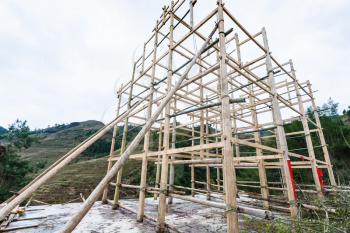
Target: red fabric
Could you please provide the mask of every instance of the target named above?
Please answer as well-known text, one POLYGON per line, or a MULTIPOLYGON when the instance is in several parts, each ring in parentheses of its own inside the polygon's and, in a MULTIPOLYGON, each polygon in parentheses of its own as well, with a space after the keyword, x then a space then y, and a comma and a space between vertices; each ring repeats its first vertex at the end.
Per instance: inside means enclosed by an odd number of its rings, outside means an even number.
POLYGON ((303 162, 304 160, 304 156, 300 156, 300 158, 303 162))
POLYGON ((324 188, 323 173, 322 169, 317 167, 317 173, 319 180, 321 188, 322 190, 324 188))
POLYGON ((287 161, 287 162, 289 170, 291 180, 292 184, 293 191, 295 200, 297 199, 297 197, 295 187, 294 178, 293 176, 291 162, 289 158, 287 161))

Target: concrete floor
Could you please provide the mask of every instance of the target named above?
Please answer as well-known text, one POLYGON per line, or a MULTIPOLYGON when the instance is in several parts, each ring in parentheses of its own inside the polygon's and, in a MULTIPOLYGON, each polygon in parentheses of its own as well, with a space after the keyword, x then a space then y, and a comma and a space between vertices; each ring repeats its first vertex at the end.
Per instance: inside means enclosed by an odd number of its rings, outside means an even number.
MULTIPOLYGON (((155 232, 157 228, 154 222, 146 220, 142 223, 136 222, 136 215, 122 208, 113 211, 110 205, 102 205, 101 202, 97 202, 74 231, 77 233, 92 233, 125 232, 136 233, 155 232)), ((182 232, 226 232, 226 227, 224 215, 224 211, 220 209, 208 207, 179 199, 174 199, 172 205, 169 204, 166 219, 166 223, 173 225, 182 232)), ((7 227, 9 228, 26 225, 40 224, 35 228, 31 228, 10 232, 37 233, 49 233, 59 231, 70 218, 80 207, 82 203, 69 203, 71 204, 45 205, 28 207, 26 213, 18 218, 21 219, 39 217, 46 217, 42 219, 30 220, 13 222, 7 227)), ((157 219, 158 202, 152 198, 146 198, 145 210, 145 214, 157 219)), ((137 210, 138 200, 134 199, 120 200, 124 206, 137 210)), ((205 199, 205 196, 199 195, 197 198, 205 199)))

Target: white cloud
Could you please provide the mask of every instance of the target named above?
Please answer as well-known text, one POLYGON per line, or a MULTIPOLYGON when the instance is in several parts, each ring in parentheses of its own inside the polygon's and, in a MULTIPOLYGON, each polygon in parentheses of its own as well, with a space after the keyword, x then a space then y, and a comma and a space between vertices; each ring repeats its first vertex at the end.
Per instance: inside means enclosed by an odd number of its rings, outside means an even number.
MULTIPOLYGON (((138 52, 143 42, 150 34, 156 20, 160 14, 162 5, 167 1, 154 0, 148 1, 114 1, 110 0, 102 1, 34 0, 30 1, 12 0, 2 0, 0 4, 0 125, 6 126, 17 118, 27 119, 31 127, 44 127, 49 124, 94 119, 108 121, 113 115, 114 93, 115 85, 129 79, 131 71, 131 63, 134 50, 138 47, 138 52)), ((348 101, 347 89, 348 84, 347 71, 350 66, 347 56, 350 51, 346 38, 349 34, 349 2, 344 0, 290 1, 254 0, 256 1, 227 1, 227 6, 252 33, 266 26, 273 54, 282 61, 293 58, 300 79, 309 79, 319 91, 317 95, 320 105, 331 95, 344 109, 348 101)))

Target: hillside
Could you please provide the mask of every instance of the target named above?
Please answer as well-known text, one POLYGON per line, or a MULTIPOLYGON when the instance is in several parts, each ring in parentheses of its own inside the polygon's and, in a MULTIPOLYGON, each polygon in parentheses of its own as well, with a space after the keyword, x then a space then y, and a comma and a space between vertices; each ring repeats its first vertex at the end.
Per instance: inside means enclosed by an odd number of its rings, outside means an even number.
POLYGON ((22 158, 30 160, 34 162, 43 163, 48 166, 58 159, 58 158, 66 153, 92 134, 101 128, 104 124, 98 121, 89 120, 91 121, 79 122, 74 122, 64 126, 57 126, 42 130, 37 133, 37 137, 39 138, 38 142, 34 144, 29 148, 21 151, 22 158))
MULTIPOLYGON (((45 185, 40 188, 35 194, 36 199, 49 203, 65 203, 80 198, 80 192, 87 198, 106 173, 107 165, 107 158, 99 158, 72 164, 64 168, 61 172, 45 185), (63 190, 64 195, 61 194, 63 190)), ((141 164, 138 162, 132 161, 128 161, 124 168, 123 176, 128 179, 123 179, 125 183, 138 184, 140 176, 141 164)), ((136 194, 133 190, 124 190, 122 192, 122 196, 132 197, 136 194)), ((109 195, 112 195, 112 190, 109 195)))
MULTIPOLYGON (((106 156, 110 146, 111 132, 94 144, 91 148, 87 150, 74 162, 58 174, 54 179, 50 181, 37 192, 37 199, 47 202, 54 203, 59 203, 66 202, 79 196, 80 192, 87 196, 106 172, 107 162, 105 158, 97 159, 93 159, 106 156), (62 195, 62 190, 65 190, 65 195, 62 195)), ((22 150, 20 154, 23 159, 27 160, 43 169, 49 166, 85 139, 105 125, 98 121, 90 120, 82 122, 75 122, 65 125, 58 125, 33 132, 33 134, 38 138, 37 142, 27 149, 22 150)), ((40 170, 36 174, 32 174, 33 178, 40 170)))
POLYGON ((7 131, 7 129, 3 128, 5 127, 0 126, 0 136, 6 133, 7 131))
MULTIPOLYGON (((45 185, 38 190, 35 195, 38 200, 50 203, 64 203, 80 197, 81 192, 85 197, 89 195, 94 188, 106 173, 107 165, 107 156, 109 152, 112 132, 109 132, 101 139, 96 142, 79 156, 75 161, 66 167, 57 175, 45 185), (61 194, 64 189, 64 195, 61 194)), ((20 153, 22 158, 42 167, 42 169, 46 168, 78 144, 105 125, 98 121, 91 120, 83 122, 76 122, 65 125, 58 125, 33 132, 33 134, 38 138, 38 142, 34 144, 20 153)), ((127 178, 125 182, 130 183, 138 183, 140 178, 140 169, 141 165, 139 162, 129 161, 125 167, 124 174, 127 178)), ((123 127, 119 128, 119 137, 117 141, 117 147, 120 147, 120 140, 123 127)), ((138 132, 135 130, 128 134, 128 139, 138 132)), ((121 193, 125 196, 131 196, 135 193, 121 193)), ((37 174, 32 174, 33 177, 37 174)))
MULTIPOLYGON (((54 178, 39 190, 36 194, 36 198, 42 201, 53 203, 61 203, 70 201, 79 197, 81 192, 86 198, 93 189, 103 177, 106 173, 107 162, 106 157, 110 149, 111 132, 101 140, 97 142, 74 162, 65 168, 54 178), (65 195, 62 195, 62 190, 64 190, 65 195)), ((103 126, 102 122, 94 121, 85 121, 87 122, 72 123, 63 127, 45 129, 43 132, 38 133, 40 141, 22 152, 22 157, 36 163, 44 163, 45 168, 50 165, 65 153, 103 126)), ((350 160, 348 155, 349 147, 347 147, 345 137, 349 141, 350 128, 349 125, 349 117, 345 115, 341 116, 343 124, 339 123, 339 118, 324 116, 320 118, 324 127, 326 139, 329 144, 330 153, 335 172, 341 183, 345 184, 349 181, 348 168, 350 165, 350 160), (341 131, 345 135, 344 139, 339 136, 341 131)), ((123 183, 138 184, 140 177, 140 161, 129 161, 124 169, 123 183)), ((181 171, 183 177, 177 177, 182 184, 188 181, 189 172, 186 169, 181 171)), ((127 136, 129 142, 138 131, 132 129, 127 136)), ((120 148, 120 140, 123 127, 120 127, 117 143, 117 148, 120 148)), ((135 192, 126 193, 124 188, 122 195, 129 197, 135 195, 135 192)), ((154 163, 150 163, 149 173, 155 173, 154 163)), ((142 144, 138 149, 142 150, 142 144)), ((153 142, 158 140, 153 138, 153 142)))

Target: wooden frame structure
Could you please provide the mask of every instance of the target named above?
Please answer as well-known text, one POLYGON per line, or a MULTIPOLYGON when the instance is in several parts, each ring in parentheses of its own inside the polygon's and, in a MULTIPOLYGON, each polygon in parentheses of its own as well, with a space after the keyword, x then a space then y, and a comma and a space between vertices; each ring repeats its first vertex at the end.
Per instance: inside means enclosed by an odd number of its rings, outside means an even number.
POLYGON ((247 187, 259 190, 263 209, 271 209, 269 191, 278 192, 287 199, 292 218, 296 216, 296 192, 293 175, 293 169, 311 169, 314 182, 314 190, 302 190, 316 194, 322 199, 324 187, 321 169, 327 170, 330 186, 336 185, 328 152, 316 107, 310 82, 300 82, 297 78, 292 61, 281 64, 271 55, 265 29, 251 35, 219 1, 216 8, 195 25, 192 16, 196 1, 191 1, 188 11, 182 11, 184 0, 165 8, 150 37, 144 44, 143 54, 135 61, 131 81, 119 87, 117 113, 122 109, 127 110, 136 101, 149 93, 147 109, 125 119, 120 152, 115 151, 115 138, 118 127, 114 127, 111 152, 109 159, 109 169, 125 149, 127 124, 132 122, 136 125, 143 125, 151 116, 153 108, 181 75, 181 69, 187 64, 195 53, 196 43, 190 40, 194 38, 204 41, 207 37, 200 31, 214 19, 218 24, 218 35, 212 47, 202 54, 196 62, 192 76, 187 77, 165 108, 163 115, 159 117, 153 127, 145 136, 142 153, 131 154, 130 159, 142 160, 141 183, 133 185, 121 183, 122 169, 118 174, 116 181, 109 184, 115 188, 114 200, 107 200, 107 187, 102 198, 117 208, 121 188, 139 189, 139 208, 137 212, 137 220, 142 221, 144 214, 144 201, 146 192, 153 193, 155 198, 159 198, 159 229, 163 232, 165 219, 166 205, 172 203, 172 197, 198 202, 192 198, 180 196, 179 192, 190 191, 193 197, 196 193, 205 193, 209 201, 212 193, 224 193, 227 213, 228 232, 237 232, 237 212, 238 206, 235 198, 240 187, 247 187), (191 187, 185 187, 174 183, 174 166, 189 166, 191 170, 191 187), (303 153, 298 154, 288 150, 287 138, 295 136, 304 137, 306 144, 303 153), (255 182, 238 181, 234 172, 241 169, 257 169, 259 179, 255 182), (155 163, 157 170, 155 188, 147 184, 147 169, 149 162, 155 163), (301 121, 302 130, 286 133, 283 126, 293 121, 301 121), (280 182, 268 182, 267 177, 267 170, 280 170, 280 182), (154 151, 150 150, 150 131, 159 135, 159 145, 154 151), (176 135, 186 136, 191 144, 185 147, 178 146, 176 135), (206 174, 206 181, 195 181, 195 169, 203 170, 206 174), (314 122, 307 114, 304 106, 309 103, 312 109, 314 122), (319 144, 313 145, 311 134, 318 134, 319 144), (322 147, 322 156, 315 157, 315 147, 322 147), (265 139, 274 139, 275 146, 264 145, 265 139), (166 50, 158 51, 162 44, 168 45, 166 50), (166 78, 160 75, 166 72, 166 78), (245 57, 245 51, 250 54, 245 57), (124 104, 119 101, 125 99, 124 104))
POLYGON ((151 193, 159 202, 158 219, 159 231, 164 232, 165 226, 166 206, 172 204, 172 199, 177 198, 223 209, 226 215, 228 232, 238 232, 238 213, 242 212, 258 216, 270 216, 269 208, 288 211, 294 219, 297 214, 297 191, 293 175, 298 169, 307 169, 311 171, 313 183, 306 186, 313 188, 304 191, 317 194, 320 199, 326 189, 336 185, 329 154, 318 115, 310 81, 302 82, 297 79, 292 61, 281 63, 271 55, 266 30, 252 34, 247 31, 223 4, 222 0, 218 0, 212 11, 198 21, 193 18, 195 8, 201 4, 210 4, 205 2, 178 0, 169 6, 165 6, 152 31, 152 35, 144 44, 142 55, 134 62, 131 80, 118 88, 117 117, 98 132, 69 152, 19 192, 19 195, 8 200, 5 207, 0 210, 0 219, 4 218, 13 208, 22 202, 51 177, 109 130, 113 128, 112 144, 108 161, 107 175, 84 203, 81 210, 68 222, 63 232, 71 232, 98 198, 102 195, 102 201, 118 209, 121 189, 139 189, 139 204, 137 212, 137 221, 143 221, 146 194, 151 193), (122 168, 127 158, 142 161, 141 180, 139 184, 123 184, 122 168), (250 190, 250 194, 261 201, 261 209, 251 210, 238 205, 236 197, 241 190, 250 190), (175 166, 188 166, 191 173, 191 181, 189 187, 175 183, 175 166), (249 169, 257 171, 257 179, 253 181, 237 180, 236 172, 244 172, 249 169), (306 147, 290 150, 288 140, 292 137, 304 137, 306 147), (143 128, 128 146, 126 141, 130 123, 143 128), (155 184, 148 184, 147 171, 150 163, 154 163, 156 167, 155 184), (302 130, 286 132, 285 126, 294 121, 300 122, 302 130), (121 148, 115 148, 119 123, 124 125, 122 136, 121 148), (157 134, 159 139, 158 146, 150 148, 151 134, 157 134), (204 181, 196 180, 196 171, 202 172, 207 179, 204 181), (224 200, 220 203, 212 200, 213 194, 222 196, 224 200), (195 193, 204 193, 207 197, 206 201, 197 199, 195 193), (309 117, 305 110, 307 105, 311 106, 313 116, 309 117), (324 186, 322 175, 322 169, 328 178, 324 186), (186 138, 184 143, 176 140, 179 135, 186 138), (267 180, 271 172, 276 175, 274 180, 267 180), (276 206, 274 200, 284 204, 276 206), (109 192, 109 187, 113 187, 114 193, 109 192), (143 138, 142 148, 138 146, 143 138), (189 192, 191 196, 180 195, 189 192), (317 145, 313 137, 319 140, 317 145), (138 153, 132 152, 138 148, 138 153))

